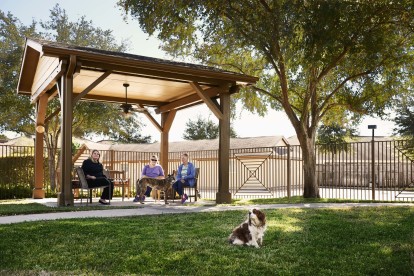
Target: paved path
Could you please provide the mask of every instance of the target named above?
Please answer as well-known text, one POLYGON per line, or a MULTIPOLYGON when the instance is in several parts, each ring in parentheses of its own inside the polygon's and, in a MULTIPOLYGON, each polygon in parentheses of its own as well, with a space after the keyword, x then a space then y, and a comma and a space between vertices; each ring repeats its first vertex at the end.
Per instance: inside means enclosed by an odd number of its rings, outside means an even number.
MULTIPOLYGON (((252 205, 237 206, 225 205, 217 205, 206 202, 201 202, 197 204, 188 204, 182 205, 178 203, 168 204, 170 205, 159 204, 155 204, 152 202, 148 202, 144 205, 135 205, 135 208, 123 209, 94 210, 88 211, 66 212, 24 215, 6 216, 0 217, 0 224, 5 224, 18 223, 28 221, 38 221, 64 219, 102 217, 123 217, 132 216, 155 215, 178 213, 211 212, 219 211, 240 210, 247 210, 252 208, 269 209, 302 208, 341 208, 364 207, 393 206, 407 206, 414 207, 414 203, 318 203, 296 204, 274 204, 252 205)), ((120 203, 114 202, 113 205, 125 206, 132 205, 130 202, 124 202, 120 203)), ((40 201, 42 204, 50 205, 50 202, 40 201)), ((56 207, 55 199, 53 203, 56 207)), ((40 202, 34 200, 32 202, 40 202)))

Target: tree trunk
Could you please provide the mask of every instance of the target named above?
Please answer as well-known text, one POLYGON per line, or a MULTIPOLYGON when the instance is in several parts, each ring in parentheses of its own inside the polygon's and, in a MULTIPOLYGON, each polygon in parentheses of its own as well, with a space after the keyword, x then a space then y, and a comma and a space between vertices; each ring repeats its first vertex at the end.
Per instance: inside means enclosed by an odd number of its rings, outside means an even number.
POLYGON ((48 125, 46 125, 46 132, 45 139, 47 148, 48 156, 49 171, 50 187, 51 191, 55 191, 55 192, 61 187, 57 187, 56 183, 58 183, 57 181, 57 177, 58 177, 56 172, 57 170, 56 164, 57 146, 58 137, 57 136, 47 132, 48 128, 48 125))
POLYGON ((314 139, 306 136, 299 139, 301 144, 303 163, 304 190, 303 197, 306 198, 320 198, 318 183, 316 181, 316 163, 315 144, 314 139))

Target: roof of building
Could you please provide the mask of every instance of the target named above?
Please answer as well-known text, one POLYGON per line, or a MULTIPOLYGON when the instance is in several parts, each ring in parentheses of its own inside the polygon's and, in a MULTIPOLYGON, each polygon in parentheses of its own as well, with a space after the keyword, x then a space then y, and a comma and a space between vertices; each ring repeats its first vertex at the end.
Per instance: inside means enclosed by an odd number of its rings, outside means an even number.
MULTIPOLYGON (((232 138, 230 138, 230 149, 250 148, 267 147, 283 146, 287 145, 287 140, 282 136, 263 136, 259 137, 232 138)), ((195 151, 210 150, 217 150, 219 147, 219 139, 207 139, 205 140, 192 140, 172 142, 169 143, 169 151, 172 152, 195 151)), ((158 152, 160 147, 159 143, 143 144, 115 144, 111 146, 111 149, 118 151, 127 151, 150 152, 158 152)))

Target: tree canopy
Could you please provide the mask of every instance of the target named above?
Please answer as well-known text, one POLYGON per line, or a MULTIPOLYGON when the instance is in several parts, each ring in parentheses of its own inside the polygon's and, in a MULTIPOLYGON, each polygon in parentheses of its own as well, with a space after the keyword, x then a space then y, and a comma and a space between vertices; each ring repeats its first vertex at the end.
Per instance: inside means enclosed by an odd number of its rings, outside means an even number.
POLYGON ((198 0, 191 1, 181 0, 119 0, 118 4, 128 14, 137 19, 142 29, 151 35, 156 35, 163 42, 163 49, 177 57, 191 57, 206 64, 257 76, 261 78, 256 86, 241 91, 236 96, 245 102, 245 107, 263 114, 268 107, 285 111, 295 130, 302 149, 304 165, 304 197, 319 197, 315 174, 316 161, 314 148, 317 130, 322 123, 326 125, 334 123, 344 125, 367 114, 383 115, 385 109, 391 106, 393 96, 407 92, 413 61, 414 8, 412 0, 391 1, 387 0, 346 1, 314 0, 270 0, 252 1, 246 0, 232 1, 198 0))

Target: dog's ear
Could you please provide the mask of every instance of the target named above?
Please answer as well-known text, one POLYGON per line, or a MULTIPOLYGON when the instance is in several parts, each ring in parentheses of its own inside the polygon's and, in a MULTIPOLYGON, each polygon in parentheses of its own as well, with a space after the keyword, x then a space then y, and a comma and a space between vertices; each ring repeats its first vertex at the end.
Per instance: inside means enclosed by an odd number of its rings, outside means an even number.
POLYGON ((175 171, 174 169, 172 174, 175 178, 177 174, 177 173, 176 169, 175 171))
POLYGON ((264 212, 260 211, 256 211, 258 212, 256 214, 260 221, 262 221, 262 223, 266 223, 266 220, 264 212))

